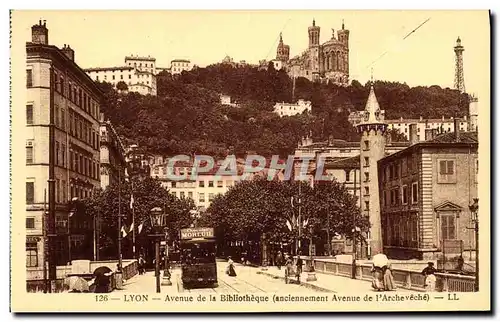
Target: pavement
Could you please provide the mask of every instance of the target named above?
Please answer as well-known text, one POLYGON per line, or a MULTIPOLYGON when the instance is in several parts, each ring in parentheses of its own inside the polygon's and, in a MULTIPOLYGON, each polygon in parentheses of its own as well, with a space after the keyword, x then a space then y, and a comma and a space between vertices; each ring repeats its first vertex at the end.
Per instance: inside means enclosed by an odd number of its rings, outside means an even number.
MULTIPOLYGON (((284 267, 280 270, 273 266, 265 268, 264 270, 260 267, 244 266, 240 264, 235 264, 236 277, 231 277, 224 273, 227 266, 227 262, 217 262, 218 286, 213 287, 190 289, 184 289, 181 282, 181 272, 179 268, 173 269, 171 273, 172 286, 161 286, 161 294, 200 293, 277 293, 281 292, 294 293, 303 292, 306 290, 309 292, 327 292, 331 293, 344 292, 358 292, 362 293, 375 292, 371 287, 371 282, 363 280, 353 279, 341 276, 319 273, 315 273, 317 281, 307 281, 308 273, 303 271, 300 280, 300 284, 285 284, 284 275, 284 267)), ((137 275, 124 283, 123 289, 114 291, 113 294, 128 293, 154 293, 156 284, 154 272, 148 272, 143 275, 137 275)), ((410 290, 398 288, 396 292, 410 292, 410 290)))
MULTIPOLYGON (((315 272, 316 281, 307 281, 309 273, 307 272, 302 272, 300 279, 300 285, 306 288, 320 292, 331 292, 335 293, 340 292, 358 292, 362 293, 375 292, 371 286, 371 281, 357 279, 353 279, 348 277, 315 272)), ((256 274, 268 276, 275 279, 285 280, 285 271, 283 266, 280 271, 276 266, 270 266, 263 271, 261 267, 256 274)), ((402 288, 397 288, 396 292, 410 292, 410 290, 402 288)))
MULTIPOLYGON (((217 262, 218 286, 213 287, 190 289, 184 289, 181 282, 181 273, 180 269, 176 268, 171 271, 171 286, 161 286, 161 294, 200 293, 275 293, 281 292, 294 293, 304 292, 304 286, 295 284, 285 284, 284 280, 263 274, 259 274, 260 268, 235 264, 235 268, 237 275, 236 277, 231 277, 224 273, 227 266, 227 262, 217 262)), ((151 293, 156 291, 156 284, 154 272, 148 272, 143 275, 137 275, 126 281, 125 281, 122 289, 113 291, 113 295, 118 295, 128 293, 151 293)))

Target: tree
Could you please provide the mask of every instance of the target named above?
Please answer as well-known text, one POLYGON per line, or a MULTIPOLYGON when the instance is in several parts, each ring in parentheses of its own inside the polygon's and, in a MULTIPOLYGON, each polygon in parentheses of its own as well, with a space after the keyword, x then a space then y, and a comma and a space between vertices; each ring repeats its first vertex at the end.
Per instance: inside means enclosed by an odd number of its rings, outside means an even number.
POLYGON ((359 227, 365 232, 369 226, 367 218, 361 216, 354 197, 350 194, 344 186, 335 181, 328 181, 317 184, 313 189, 306 182, 286 181, 269 181, 264 178, 250 181, 243 181, 239 183, 223 195, 216 197, 207 212, 211 215, 204 218, 204 225, 214 226, 220 243, 224 241, 251 241, 258 242, 265 232, 268 242, 287 242, 291 244, 298 239, 298 225, 302 225, 302 238, 322 235, 322 227, 329 227, 331 234, 335 232, 344 235, 349 235, 355 225, 359 227), (299 200, 301 209, 299 222, 299 200))
POLYGON ((116 84, 116 88, 120 91, 126 91, 128 90, 128 86, 124 81, 120 81, 116 84))
MULTIPOLYGON (((178 238, 180 229, 191 226, 192 220, 189 211, 195 208, 193 201, 189 199, 178 199, 161 186, 158 180, 148 178, 141 181, 125 182, 107 187, 104 191, 99 191, 91 198, 84 200, 86 213, 93 216, 97 214, 100 219, 99 237, 101 258, 117 258, 118 232, 121 228, 118 227, 118 213, 122 214, 122 225, 128 233, 134 216, 136 228, 142 224, 142 229, 140 233, 136 229, 136 244, 138 250, 148 242, 148 234, 153 233, 149 218, 150 210, 155 207, 161 207, 167 214, 167 229, 172 239, 178 238), (130 206, 133 193, 133 214, 130 206)), ((123 239, 124 246, 123 253, 131 255, 131 232, 123 239)))

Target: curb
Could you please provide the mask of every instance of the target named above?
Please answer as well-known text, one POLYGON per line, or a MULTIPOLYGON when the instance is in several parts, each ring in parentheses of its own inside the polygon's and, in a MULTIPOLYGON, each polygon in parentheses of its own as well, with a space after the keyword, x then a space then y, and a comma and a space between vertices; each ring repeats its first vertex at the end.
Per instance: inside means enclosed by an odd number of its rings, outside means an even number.
MULTIPOLYGON (((310 289, 312 289, 320 292, 337 293, 337 292, 326 288, 309 283, 302 281, 300 281, 300 285, 310 289)), ((280 276, 274 275, 274 274, 263 271, 262 271, 255 272, 260 275, 264 275, 269 276, 275 279, 285 280, 285 278, 280 276)))

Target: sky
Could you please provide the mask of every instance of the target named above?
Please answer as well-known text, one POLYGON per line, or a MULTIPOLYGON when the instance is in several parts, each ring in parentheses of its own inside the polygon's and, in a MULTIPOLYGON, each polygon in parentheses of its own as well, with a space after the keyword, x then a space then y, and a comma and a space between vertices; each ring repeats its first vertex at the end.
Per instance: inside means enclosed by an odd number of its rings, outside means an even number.
POLYGON ((291 11, 14 11, 12 22, 16 29, 15 35, 29 41, 32 25, 37 23, 39 19, 46 20, 49 31, 49 43, 61 47, 68 43, 75 51, 75 60, 83 68, 117 66, 123 65, 125 56, 130 54, 155 57, 159 67, 169 67, 171 60, 180 58, 189 59, 200 67, 221 61, 227 54, 236 61, 245 60, 250 63, 257 63, 260 59, 275 59, 279 33, 283 33, 284 42, 290 46, 290 57, 298 55, 308 47, 308 28, 314 19, 321 28, 320 41, 325 42, 331 38, 332 30, 338 31, 344 19, 345 28, 350 30, 350 78, 364 83, 371 79, 371 68, 375 80, 406 82, 410 86, 423 86, 438 85, 444 87, 453 87, 455 63, 454 47, 457 37, 461 38, 464 48, 464 69, 466 90, 480 95, 488 95, 484 87, 488 84, 490 43, 488 11, 316 11, 291 11), (403 41, 403 38, 427 19, 426 23, 403 41), (385 52, 384 56, 377 60, 385 52))

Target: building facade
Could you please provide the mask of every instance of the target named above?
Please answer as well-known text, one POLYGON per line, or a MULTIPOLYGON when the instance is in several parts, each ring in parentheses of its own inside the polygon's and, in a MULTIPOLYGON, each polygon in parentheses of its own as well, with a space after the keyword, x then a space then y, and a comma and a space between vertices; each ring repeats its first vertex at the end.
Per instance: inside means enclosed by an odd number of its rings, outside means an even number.
POLYGON ((121 181, 125 180, 125 171, 126 167, 125 150, 120 138, 109 120, 105 120, 103 115, 101 112, 100 119, 100 172, 101 188, 105 189, 110 185, 114 185, 121 181))
POLYGON ((301 114, 305 111, 312 113, 312 105, 310 101, 307 101, 300 99, 295 103, 276 103, 274 107, 274 112, 278 114, 280 117, 287 116, 291 116, 301 114))
MULTIPOLYGON (((428 129, 433 129, 437 130, 437 133, 446 133, 454 131, 454 117, 443 117, 439 119, 426 119, 422 117, 415 119, 406 119, 402 118, 389 120, 385 118, 385 111, 381 110, 381 120, 384 120, 387 125, 389 130, 397 130, 409 140, 409 135, 410 124, 417 124, 417 129, 418 141, 422 142, 426 140, 425 133, 428 129)), ((478 118, 478 98, 471 95, 469 99, 469 106, 468 115, 459 118, 459 129, 463 132, 472 131, 477 131, 478 126, 477 122, 478 118)), ((349 114, 348 120, 354 127, 361 123, 363 117, 364 111, 354 111, 349 114)))
POLYGON ((184 71, 190 71, 193 67, 193 65, 190 60, 182 59, 176 59, 171 61, 170 73, 173 75, 180 74, 184 71))
POLYGON ((100 185, 99 169, 100 165, 99 115, 103 94, 92 80, 74 61, 74 50, 66 45, 61 49, 49 44, 46 23, 40 21, 38 25, 32 26, 32 40, 26 44, 26 84, 27 90, 25 135, 26 139, 26 219, 27 239, 26 243, 27 259, 27 269, 41 272, 45 259, 44 255, 43 222, 48 220, 45 214, 50 204, 54 202, 54 208, 49 210, 55 212, 55 238, 53 256, 57 265, 63 265, 72 259, 71 247, 75 248, 83 242, 84 236, 73 234, 69 231, 68 202, 74 197, 81 199, 90 197, 100 185), (48 180, 54 180, 54 195, 50 194, 48 180))
POLYGON ((284 44, 281 36, 278 46, 276 60, 282 61, 286 67, 291 77, 303 77, 313 81, 323 81, 330 82, 341 85, 349 85, 349 30, 345 29, 343 22, 342 29, 337 31, 337 38, 333 29, 331 39, 324 43, 320 44, 320 27, 316 25, 314 19, 312 25, 308 28, 309 46, 302 54, 289 59, 290 47, 284 44))
POLYGON ((458 119, 455 132, 442 134, 429 141, 417 143, 404 150, 384 158, 378 162, 379 184, 381 195, 380 201, 384 247, 384 253, 393 258, 435 259, 450 251, 445 249, 445 242, 461 245, 461 252, 475 249, 474 232, 468 228, 473 227, 469 206, 478 195, 478 147, 477 132, 461 132, 458 119))
POLYGON ((91 68, 85 69, 85 72, 95 81, 112 83, 116 87, 119 82, 124 82, 127 86, 129 92, 137 92, 143 95, 156 95, 157 93, 156 75, 157 71, 156 64, 156 59, 152 57, 143 57, 130 55, 125 57, 125 62, 124 66, 91 68))

